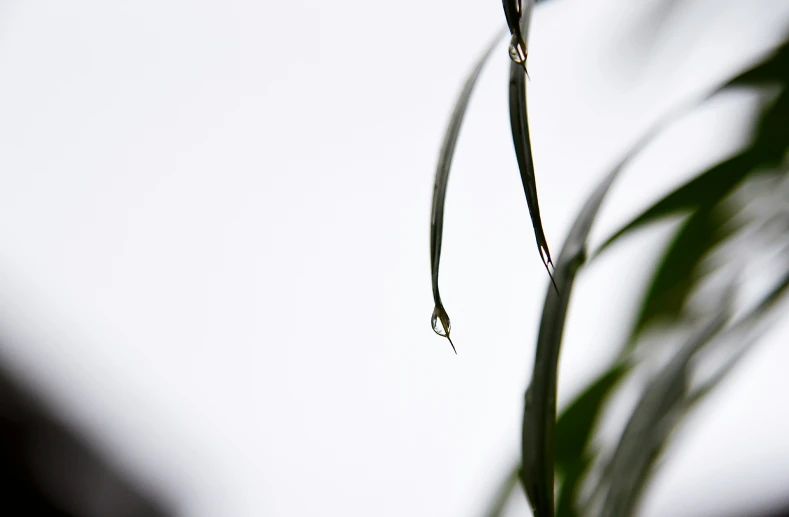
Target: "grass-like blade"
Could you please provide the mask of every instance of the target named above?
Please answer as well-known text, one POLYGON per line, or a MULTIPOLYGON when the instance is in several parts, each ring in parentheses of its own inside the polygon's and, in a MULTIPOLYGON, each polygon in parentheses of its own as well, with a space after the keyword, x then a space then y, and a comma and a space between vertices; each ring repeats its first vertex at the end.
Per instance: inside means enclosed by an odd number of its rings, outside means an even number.
MULTIPOLYGON (((558 288, 554 279, 552 269, 553 265, 547 241, 542 224, 538 199, 535 172, 529 131, 526 94, 526 71, 519 63, 513 61, 510 66, 509 101, 511 129, 514 147, 531 220, 540 256, 553 282, 554 288, 558 288)), ((528 37, 530 19, 534 1, 527 1, 523 7, 520 20, 522 37, 528 37)))
POLYGON ((728 88, 770 84, 781 88, 775 100, 761 109, 750 145, 740 152, 705 171, 667 195, 626 224, 605 241, 595 254, 597 255, 626 234, 670 215, 689 214, 688 218, 666 250, 650 282, 646 295, 638 312, 629 343, 632 347, 639 334, 650 323, 660 319, 669 324, 679 317, 686 301, 700 279, 699 265, 710 250, 737 229, 731 224, 726 224, 726 216, 721 209, 721 202, 747 179, 760 174, 770 174, 782 161, 789 149, 789 133, 786 122, 789 118, 789 35, 786 41, 762 61, 712 91, 711 96, 728 88))
POLYGON ((734 296, 724 296, 728 301, 712 320, 682 347, 680 351, 647 387, 640 401, 629 420, 618 447, 606 471, 609 486, 603 515, 613 517, 630 516, 635 509, 656 463, 669 440, 672 431, 688 414, 697 405, 722 382, 758 340, 765 328, 758 325, 770 314, 789 291, 789 270, 779 279, 765 296, 748 312, 728 327, 723 328, 729 317, 728 306, 734 296), (733 341, 734 349, 729 358, 699 387, 689 390, 688 385, 692 357, 703 348, 716 347, 728 341, 733 341))
POLYGON ((724 85, 724 88, 736 86, 749 86, 769 84, 785 84, 789 73, 789 33, 785 37, 785 41, 781 44, 762 61, 749 69, 741 73, 733 78, 724 85))
POLYGON ((556 513, 557 517, 574 517, 578 515, 577 496, 581 481, 592 461, 593 453, 589 449, 594 428, 606 401, 619 383, 630 370, 630 364, 625 361, 619 361, 601 375, 590 385, 560 414, 556 424, 555 445, 555 464, 557 473, 563 478, 558 496, 556 513))
POLYGON ((669 215, 675 214, 705 206, 710 207, 718 203, 732 191, 749 174, 765 170, 779 163, 789 148, 789 132, 785 123, 789 116, 789 34, 787 40, 762 61, 713 90, 709 97, 732 87, 766 84, 778 85, 784 90, 773 103, 764 110, 757 125, 752 143, 747 149, 719 163, 662 198, 611 235, 595 253, 597 255, 625 235, 669 215))
POLYGON ((730 316, 729 307, 724 307, 689 339, 667 365, 647 386, 630 418, 627 423, 613 456, 606 470, 608 488, 602 508, 602 517, 629 517, 633 514, 655 462, 660 455, 669 437, 682 415, 683 403, 687 396, 691 358, 712 340, 725 326, 730 316))
POLYGON ((701 265, 703 260, 711 250, 737 230, 736 221, 719 206, 710 208, 703 207, 690 215, 672 241, 655 271, 631 332, 629 346, 633 346, 639 333, 651 323, 657 321, 672 322, 680 318, 687 301, 702 276, 701 265))
POLYGON ((789 118, 789 88, 786 88, 770 106, 761 114, 752 145, 735 156, 716 165, 666 196, 609 238, 598 253, 625 234, 668 215, 690 212, 689 217, 666 250, 653 276, 631 333, 631 347, 641 331, 650 323, 661 318, 670 321, 678 317, 685 302, 700 278, 698 268, 701 261, 711 249, 737 229, 721 210, 721 202, 748 178, 761 174, 773 174, 774 168, 789 150, 789 133, 786 123, 789 118))
POLYGON ((479 58, 467 79, 456 103, 445 134, 440 153, 436 172, 432 203, 430 245, 432 288, 435 307, 431 319, 432 328, 438 334, 448 339, 453 349, 457 353, 450 337, 451 323, 441 299, 438 284, 442 239, 445 198, 451 164, 462 123, 469 103, 470 97, 479 76, 485 64, 505 32, 501 30, 493 39, 486 50, 479 58))
POLYGON ((726 334, 731 335, 733 339, 740 342, 733 354, 707 381, 693 391, 690 396, 690 405, 696 404, 714 389, 729 373, 739 362, 751 348, 766 329, 759 326, 766 317, 770 315, 778 303, 783 300, 789 290, 789 271, 787 271, 755 307, 733 324, 726 334))
POLYGON ((588 445, 591 437, 591 431, 595 424, 605 402, 611 393, 630 368, 628 363, 620 361, 604 372, 577 397, 562 413, 557 420, 555 444, 556 446, 555 463, 558 470, 563 471, 570 470, 577 458, 581 457, 588 445))
POLYGON ((522 449, 523 457, 522 480, 536 517, 554 517, 554 435, 556 419, 557 370, 559 353, 570 296, 576 273, 585 260, 586 241, 593 221, 611 184, 620 171, 619 167, 606 176, 587 200, 569 233, 558 259, 554 273, 557 289, 549 289, 544 304, 538 337, 537 348, 532 380, 526 396, 522 436, 522 449))
POLYGON ((554 455, 558 358, 571 291, 577 271, 586 260, 586 242, 594 219, 611 184, 626 166, 663 128, 686 110, 688 106, 681 106, 681 110, 670 112, 648 129, 616 166, 601 182, 586 201, 569 232, 559 256, 554 273, 555 289, 548 289, 543 307, 538 337, 536 354, 531 382, 526 392, 522 433, 522 483, 537 517, 554 517, 554 455))

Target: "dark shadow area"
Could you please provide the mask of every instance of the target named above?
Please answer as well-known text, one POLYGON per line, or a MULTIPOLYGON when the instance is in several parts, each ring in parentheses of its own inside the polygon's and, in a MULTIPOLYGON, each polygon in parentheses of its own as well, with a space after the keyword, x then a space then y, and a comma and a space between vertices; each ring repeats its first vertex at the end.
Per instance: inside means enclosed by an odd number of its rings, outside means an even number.
POLYGON ((173 512, 164 508, 163 504, 147 494, 114 468, 91 447, 85 437, 79 436, 56 418, 42 401, 26 390, 0 364, 0 494, 0 516, 100 517, 176 517, 173 512))

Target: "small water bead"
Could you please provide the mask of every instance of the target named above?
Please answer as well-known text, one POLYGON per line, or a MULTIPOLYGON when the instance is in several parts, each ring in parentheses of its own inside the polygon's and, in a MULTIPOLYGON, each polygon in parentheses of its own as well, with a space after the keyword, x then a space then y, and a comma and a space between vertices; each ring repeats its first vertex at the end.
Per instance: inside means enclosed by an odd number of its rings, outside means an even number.
POLYGON ((525 64, 527 56, 527 51, 524 45, 518 41, 517 35, 513 35, 509 47, 509 55, 512 61, 518 64, 525 64))
POLYGON ((440 308, 436 307, 433 312, 431 319, 431 325, 435 333, 443 337, 447 337, 451 327, 448 317, 440 318, 439 313, 439 309, 440 308), (444 318, 446 321, 446 330, 444 327, 444 318))

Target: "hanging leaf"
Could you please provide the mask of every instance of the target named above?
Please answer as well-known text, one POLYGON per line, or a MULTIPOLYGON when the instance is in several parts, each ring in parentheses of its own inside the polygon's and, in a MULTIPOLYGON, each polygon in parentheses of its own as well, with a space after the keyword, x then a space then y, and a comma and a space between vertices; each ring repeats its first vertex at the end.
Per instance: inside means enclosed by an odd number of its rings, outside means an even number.
POLYGON ((438 283, 442 241, 444 209, 447 186, 451 164, 463 119, 465 115, 474 86, 485 64, 505 32, 501 30, 493 39, 485 51, 478 60, 467 79, 454 108, 444 139, 440 153, 435 178, 432 204, 430 245, 432 288, 435 307, 431 319, 431 326, 436 333, 448 339, 453 349, 457 353, 450 337, 451 323, 441 299, 438 283))
POLYGON ((569 300, 576 273, 585 260, 586 241, 593 221, 611 184, 624 166, 624 162, 602 181, 587 200, 571 229, 557 261, 554 277, 558 290, 549 289, 546 295, 538 336, 536 355, 531 384, 526 395, 522 436, 523 463, 522 480, 536 517, 554 517, 554 434, 556 422, 557 369, 559 353, 569 300))
POLYGON ((612 182, 630 162, 653 138, 687 109, 684 105, 681 110, 671 111, 651 126, 590 195, 576 219, 565 241, 557 263, 554 276, 556 288, 547 292, 543 306, 531 383, 526 392, 522 433, 522 483, 537 517, 552 517, 554 513, 554 452, 556 417, 557 372, 560 347, 569 300, 576 273, 586 258, 586 243, 593 221, 612 182))
MULTIPOLYGON (((552 275, 552 269, 553 265, 547 241, 544 232, 540 213, 528 121, 526 94, 526 73, 524 67, 514 60, 510 66, 509 99, 511 129, 514 147, 531 220, 540 256, 556 289, 556 284, 552 275)), ((533 2, 527 2, 521 15, 521 30, 523 36, 528 36, 529 24, 533 2)))

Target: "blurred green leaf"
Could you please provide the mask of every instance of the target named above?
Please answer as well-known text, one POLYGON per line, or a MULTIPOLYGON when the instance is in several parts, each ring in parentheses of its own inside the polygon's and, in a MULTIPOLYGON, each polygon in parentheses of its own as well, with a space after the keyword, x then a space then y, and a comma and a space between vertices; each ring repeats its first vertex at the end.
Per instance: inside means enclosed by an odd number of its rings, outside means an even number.
POLYGON ((765 105, 759 114, 750 146, 699 175, 661 199, 614 233, 597 251, 596 256, 624 235, 666 216, 691 213, 666 250, 653 276, 631 333, 630 346, 634 344, 637 336, 650 323, 662 320, 667 323, 679 318, 685 304, 701 277, 699 266, 703 258, 717 245, 738 229, 726 222, 730 219, 722 212, 721 204, 744 180, 755 175, 772 172, 782 161, 789 150, 789 79, 789 40, 755 66, 725 83, 716 92, 735 86, 770 83, 781 85, 782 89, 774 101, 765 105))
POLYGON ((624 162, 607 175, 588 199, 575 221, 565 242, 557 262, 554 276, 558 290, 549 289, 546 295, 538 336, 536 355, 531 383, 526 395, 524 414, 522 440, 523 463, 522 480, 537 517, 554 516, 554 450, 556 415, 557 371, 559 354, 568 305, 576 273, 585 260, 586 241, 594 219, 611 184, 624 166, 624 162))
POLYGON ((556 429, 556 446, 555 463, 558 470, 563 473, 570 471, 579 463, 591 439, 593 428, 602 409, 607 399, 619 382, 629 370, 629 365, 624 362, 617 362, 613 367, 603 373, 564 410, 557 420, 556 429))
POLYGON ((727 327, 733 301, 733 287, 724 298, 724 302, 712 320, 695 334, 648 385, 627 424, 613 456, 604 473, 608 488, 602 515, 610 517, 623 517, 632 515, 660 456, 665 448, 672 432, 688 413, 720 384, 758 340, 763 328, 749 336, 745 334, 755 328, 775 307, 786 295, 789 290, 789 271, 786 271, 756 306, 734 323, 727 327), (688 389, 692 358, 704 348, 718 347, 732 339, 736 340, 733 354, 704 384, 692 390, 688 389))
POLYGON ((739 362, 758 340, 766 329, 757 327, 763 320, 770 315, 778 303, 782 301, 789 290, 789 269, 778 280, 758 304, 736 321, 726 333, 726 337, 738 341, 735 351, 727 361, 712 375, 710 379, 694 390, 689 396, 689 408, 699 402, 707 395, 712 392, 739 362))
POLYGON ((502 30, 493 39, 485 51, 478 60, 467 79, 454 108, 443 142, 439 157, 436 173, 432 203, 430 248, 431 262, 432 291, 435 305, 431 320, 431 325, 436 333, 447 338, 456 352, 450 337, 451 323, 441 299, 438 284, 443 228, 444 208, 448 181, 451 164, 460 130, 475 84, 483 68, 499 41, 506 32, 502 30))
POLYGON ((578 458, 576 462, 564 473, 557 498, 556 517, 579 517, 580 513, 577 506, 577 499, 578 491, 584 475, 591 464, 591 459, 585 455, 578 458))
POLYGON ((573 517, 577 515, 576 505, 577 495, 583 476, 592 462, 588 449, 596 423, 606 401, 620 381, 630 369, 626 362, 620 361, 603 373, 563 411, 557 420, 555 442, 555 464, 562 481, 557 501, 557 517, 573 517))
POLYGON ((745 151, 713 167, 672 192, 646 210, 607 239, 596 252, 595 257, 618 239, 634 230, 667 216, 697 209, 701 207, 710 208, 720 202, 744 177, 753 160, 749 152, 745 151))
POLYGON ((686 221, 669 246, 655 272, 650 286, 643 301, 631 336, 636 336, 650 323, 657 320, 674 320, 679 319, 688 298, 701 276, 700 265, 704 257, 717 245, 734 232, 736 228, 731 219, 721 210, 717 210, 705 206, 692 214, 686 221))
POLYGON ((604 472, 608 487, 601 514, 606 517, 630 517, 634 511, 655 463, 667 441, 679 418, 678 410, 687 392, 690 359, 713 339, 725 326, 730 315, 730 303, 724 303, 722 308, 682 346, 680 350, 653 380, 649 382, 626 425, 612 458, 604 472))
POLYGON ((575 221, 565 241, 557 262, 554 276, 556 289, 548 290, 543 307, 537 342, 537 348, 531 382, 525 396, 522 438, 522 481, 528 497, 537 517, 552 516, 554 508, 554 471, 557 377, 558 360, 566 314, 572 287, 577 271, 586 259, 586 241, 594 219, 612 182, 639 152, 651 142, 652 138, 687 110, 688 106, 682 106, 678 109, 671 111, 652 125, 631 148, 614 168, 601 182, 586 201, 575 221))
POLYGON ((724 84, 723 88, 738 86, 753 86, 767 84, 786 84, 789 73, 789 35, 787 35, 786 40, 781 44, 762 61, 751 68, 739 74, 724 84))
POLYGON ((789 118, 789 93, 786 88, 789 83, 789 35, 787 41, 758 64, 713 90, 712 95, 729 88, 737 86, 772 83, 784 88, 775 101, 763 109, 756 126, 750 146, 738 154, 719 163, 662 198, 609 237, 596 252, 595 257, 624 235, 666 216, 704 207, 708 208, 717 204, 750 174, 774 167, 780 163, 789 149, 789 130, 786 125, 789 118))

